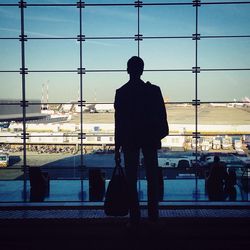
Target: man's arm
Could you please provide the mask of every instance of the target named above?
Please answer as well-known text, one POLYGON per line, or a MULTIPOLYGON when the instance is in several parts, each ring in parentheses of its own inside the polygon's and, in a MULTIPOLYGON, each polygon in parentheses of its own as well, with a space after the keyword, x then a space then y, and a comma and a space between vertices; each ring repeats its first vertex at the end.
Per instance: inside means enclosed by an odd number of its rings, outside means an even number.
POLYGON ((167 115, 164 100, 160 89, 158 86, 158 102, 157 100, 158 105, 157 110, 158 110, 159 118, 160 135, 161 139, 168 135, 169 133, 169 128, 167 120, 167 115))
POLYGON ((121 162, 120 153, 121 148, 120 131, 120 107, 118 95, 117 90, 116 92, 114 105, 115 113, 115 159, 116 163, 120 163, 121 162))

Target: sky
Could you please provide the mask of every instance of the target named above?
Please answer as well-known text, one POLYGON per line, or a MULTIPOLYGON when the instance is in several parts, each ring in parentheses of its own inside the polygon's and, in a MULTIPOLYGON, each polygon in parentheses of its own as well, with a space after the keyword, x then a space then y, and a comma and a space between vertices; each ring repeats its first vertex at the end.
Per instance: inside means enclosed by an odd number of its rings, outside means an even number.
MULTIPOLYGON (((83 95, 85 100, 89 102, 113 102, 116 89, 127 82, 126 63, 130 57, 137 54, 137 42, 132 39, 104 39, 100 40, 88 39, 83 42, 83 67, 87 70, 124 70, 124 72, 97 73, 87 72, 83 77, 83 95)), ((195 8, 191 6, 143 6, 140 10, 140 32, 144 37, 151 36, 191 36, 195 31, 195 8)), ((79 33, 79 10, 75 7, 26 7, 25 12, 25 33, 29 38, 62 37, 76 37, 79 33)), ((83 9, 83 34, 87 37, 133 37, 137 32, 137 10, 134 6, 118 7, 87 7, 83 9)), ((140 42, 140 55, 145 63, 145 70, 176 69, 191 69, 195 64, 195 41, 189 38, 179 39, 145 39, 140 42)), ((35 39, 25 42, 25 51, 26 67, 30 70, 76 70, 79 66, 79 43, 75 40, 43 40, 35 39)), ((250 35, 250 5, 208 5, 199 7, 199 22, 198 33, 205 36, 222 35, 250 35)), ((250 38, 210 39, 202 39, 198 43, 198 66, 205 69, 236 68, 250 68, 250 38)), ((230 101, 235 99, 240 100, 246 96, 250 96, 250 71, 210 71, 198 73, 198 98, 202 101, 230 101)), ((26 95, 28 100, 42 98, 42 84, 48 84, 50 102, 62 102, 77 101, 79 97, 79 75, 75 73, 28 73, 26 77, 26 95)), ((141 79, 154 83, 161 87, 164 98, 170 101, 192 101, 195 96, 195 74, 181 71, 169 72, 151 72, 145 71, 141 79)), ((0 39, 0 70, 18 70, 21 66, 20 41, 12 39, 0 39)), ((18 7, 0 7, 0 38, 17 38, 20 33, 20 11, 18 7)), ((0 73, 0 99, 21 99, 21 77, 19 73, 0 73)), ((27 0, 26 3, 76 3, 72 0, 27 0)), ((135 1, 119 1, 111 0, 107 3, 132 3, 135 1)), ((0 0, 0 3, 17 3, 17 0, 0 0)), ((104 3, 108 1, 90 1, 86 0, 85 3, 104 3)), ((162 0, 153 1, 145 0, 144 3, 157 2, 166 2, 162 0)), ((190 0, 179 2, 192 2, 190 0)))

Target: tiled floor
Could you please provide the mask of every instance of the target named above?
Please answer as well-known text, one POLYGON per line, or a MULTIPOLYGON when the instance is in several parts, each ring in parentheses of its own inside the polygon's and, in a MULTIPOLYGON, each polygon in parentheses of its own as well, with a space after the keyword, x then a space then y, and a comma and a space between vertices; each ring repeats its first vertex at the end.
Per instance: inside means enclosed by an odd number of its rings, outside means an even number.
POLYGON ((151 249, 158 250, 174 249, 211 250, 234 250, 249 249, 250 245, 250 214, 248 208, 234 209, 164 209, 160 210, 160 219, 158 224, 154 225, 149 223, 145 218, 148 212, 142 208, 143 219, 138 228, 126 228, 127 217, 106 217, 103 210, 69 209, 62 209, 48 209, 38 210, 32 209, 10 210, 0 210, 0 250, 21 250, 68 249, 72 250, 77 249, 127 250, 151 249))
MULTIPOLYGON (((60 209, 50 209, 46 208, 42 210, 40 209, 20 209, 0 210, 0 220, 25 219, 25 220, 32 219, 95 219, 109 219, 114 218, 105 215, 104 211, 101 209, 64 209, 63 207, 60 209)), ((229 208, 225 209, 182 209, 178 208, 174 209, 169 209, 160 209, 160 218, 250 218, 250 212, 249 208, 241 208, 235 209, 229 208)), ((147 218, 147 212, 146 208, 141 210, 142 218, 147 218)), ((116 217, 116 219, 121 219, 125 217, 116 217)))

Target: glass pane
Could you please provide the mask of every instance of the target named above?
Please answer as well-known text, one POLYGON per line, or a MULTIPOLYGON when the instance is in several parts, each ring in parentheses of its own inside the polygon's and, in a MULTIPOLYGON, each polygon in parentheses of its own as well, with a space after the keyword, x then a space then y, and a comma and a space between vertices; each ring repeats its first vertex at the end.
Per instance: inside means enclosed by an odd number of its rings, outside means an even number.
POLYGON ((131 57, 137 54, 137 45, 135 41, 121 40, 88 40, 84 43, 83 52, 83 58, 84 64, 87 70, 96 69, 126 69, 127 65, 127 60, 131 57))
POLYGON ((175 39, 168 40, 164 39, 158 40, 145 40, 141 42, 140 47, 140 56, 144 59, 145 65, 145 69, 190 69, 194 66, 195 50, 195 44, 192 40, 182 39, 177 40, 175 39))
POLYGON ((5 73, 0 73, 0 99, 3 100, 15 100, 18 102, 21 100, 22 96, 22 82, 21 75, 18 73, 9 73, 3 72, 5 73))
MULTIPOLYGON (((83 91, 84 95, 84 99, 88 102, 114 102, 115 94, 115 90, 120 87, 128 81, 127 73, 125 72, 123 73, 87 73, 84 77, 84 87, 83 91)), ((125 66, 122 67, 125 68, 125 66)), ((125 64, 126 66, 126 61, 125 64)))
MULTIPOLYGON (((0 179, 0 202, 18 202, 23 201, 24 196, 23 195, 23 181, 18 180, 14 180, 6 181, 7 180, 1 181, 0 179)), ((0 170, 0 174, 1 176, 1 172, 0 170)), ((6 170, 3 171, 6 172, 6 170)))
POLYGON ((26 67, 30 70, 77 70, 79 67, 79 44, 74 41, 68 40, 59 41, 55 40, 30 40, 27 44, 26 51, 26 67))
MULTIPOLYGON (((185 103, 175 104, 168 104, 167 102, 166 106, 168 121, 170 129, 170 132, 173 136, 181 134, 193 134, 191 133, 195 131, 195 107, 190 104, 191 103, 187 103, 183 102, 185 103)), ((175 138, 170 137, 166 139, 169 140, 175 140, 175 138)))
POLYGON ((70 144, 64 141, 67 135, 62 133, 57 133, 34 132, 30 133, 29 144, 27 152, 27 161, 29 166, 34 167, 41 167, 45 171, 49 173, 50 179, 80 179, 81 175, 79 165, 79 156, 76 155, 78 147, 77 144, 70 144))
POLYGON ((250 68, 250 60, 248 56, 250 52, 250 44, 249 39, 245 38, 239 39, 211 39, 201 40, 198 47, 199 50, 198 55, 198 61, 201 68, 250 68))
MULTIPOLYGON (((160 201, 168 201, 172 200, 179 201, 190 201, 197 198, 200 199, 204 199, 204 191, 199 190, 199 195, 200 196, 196 197, 196 188, 195 183, 196 169, 194 166, 195 155, 191 149, 183 151, 187 140, 189 139, 182 135, 171 135, 164 139, 163 138, 162 149, 158 151, 158 162, 159 168, 160 180, 160 201)), ((142 163, 139 175, 140 176, 138 186, 139 191, 140 199, 146 201, 147 199, 147 188, 146 175, 145 170, 142 163)), ((201 187, 202 190, 202 184, 201 187)))
MULTIPOLYGON (((208 151, 201 150, 209 139, 207 136, 203 136, 200 141, 199 148, 200 155, 198 163, 199 180, 199 184, 203 183, 205 194, 205 200, 214 201, 214 194, 222 201, 238 201, 247 200, 248 195, 245 189, 242 176, 244 165, 243 161, 242 161, 237 153, 232 152, 232 150, 228 149, 212 149, 208 151), (225 177, 225 192, 220 196, 217 189, 216 191, 216 184, 214 185, 212 191, 209 183, 213 177, 211 177, 212 169, 215 165, 214 162, 215 156, 218 156, 220 160, 219 166, 224 169, 225 177), (229 181, 231 182, 229 187, 229 181)), ((214 148, 217 141, 220 140, 222 141, 222 148, 226 141, 233 138, 230 136, 213 136, 211 145, 214 148)))
MULTIPOLYGON (((164 201, 185 201, 204 200, 205 198, 204 191, 204 186, 201 180, 200 182, 199 182, 196 189, 195 180, 190 177, 181 177, 183 176, 179 177, 184 179, 170 180, 168 180, 164 181, 165 186, 164 195, 164 201)), ((186 174, 182 175, 185 176, 185 175, 186 174)))
POLYGON ((0 67, 0 71, 8 70, 12 70, 19 71, 19 70, 21 66, 21 59, 20 46, 20 42, 17 40, 0 40, 0 52, 1 56, 0 67))
POLYGON ((199 85, 198 88, 199 94, 199 98, 203 101, 215 102, 216 101, 230 101, 234 102, 241 101, 246 97, 249 97, 250 89, 249 81, 250 75, 250 71, 223 71, 219 72, 202 72, 199 76, 198 81, 199 85))
POLYGON ((199 17, 199 32, 203 35, 249 35, 249 28, 248 24, 250 21, 249 10, 250 12, 250 4, 236 4, 222 5, 208 5, 202 6, 199 11, 200 12, 199 17))
MULTIPOLYGON (((26 93, 28 101, 37 100, 44 102, 42 103, 53 102, 66 103, 74 101, 75 103, 79 98, 79 76, 77 73, 71 74, 73 73, 29 73, 26 77, 26 93)), ((61 107, 56 107, 59 108, 61 107)))
MULTIPOLYGON (((0 21, 1 25, 0 30, 0 38, 3 37, 8 38, 6 37, 12 38, 19 37, 20 33, 20 9, 16 6, 9 7, 7 6, 1 6, 0 9, 0 21)), ((5 3, 17 3, 17 1, 13 1, 11 2, 6 0, 5 3)))
POLYGON ((59 7, 32 7, 32 6, 25 9, 25 25, 26 35, 29 37, 76 37, 79 32, 79 17, 78 10, 75 6, 59 7))
MULTIPOLYGON (((38 122, 28 124, 29 132, 29 137, 27 149, 27 162, 30 168, 30 171, 39 167, 43 175, 48 176, 49 180, 49 189, 45 196, 41 197, 44 201, 76 201, 81 200, 81 182, 71 180, 79 180, 82 175, 79 165, 79 155, 77 155, 79 150, 78 142, 77 125, 73 123, 60 120, 56 122, 40 123, 38 122), (67 186, 67 191, 63 190, 61 186, 67 186)), ((33 196, 32 190, 30 190, 30 200, 36 199, 37 197, 33 196)), ((86 196, 85 191, 84 196, 85 198, 86 196)), ((84 191, 86 188, 84 185, 84 191)))
POLYGON ((127 7, 125 6, 116 7, 114 6, 110 6, 106 7, 102 6, 103 7, 87 7, 84 10, 83 23, 83 27, 84 33, 86 37, 96 36, 100 37, 101 36, 107 37, 108 36, 127 36, 132 37, 136 34, 137 24, 137 11, 134 6, 127 7))
MULTIPOLYGON (((0 101, 0 119, 1 129, 0 133, 4 133, 2 135, 7 138, 7 142, 12 141, 13 143, 16 142, 17 144, 22 142, 20 138, 18 138, 20 136, 23 130, 23 122, 22 124, 23 116, 23 109, 20 104, 20 100, 4 100, 0 101), (17 136, 17 139, 12 137, 16 137, 17 136), (14 134, 9 134, 12 133, 14 134)), ((27 107, 26 110, 26 115, 27 119, 37 115, 36 110, 32 109, 32 107, 27 107)))
POLYGON ((0 155, 0 165, 1 163, 0 172, 0 180, 22 180, 23 178, 23 168, 22 170, 23 162, 23 148, 21 144, 21 137, 14 136, 14 133, 9 133, 7 137, 7 133, 5 133, 1 132, 1 136, 0 141, 1 140, 0 146, 1 150, 0 155))
POLYGON ((192 101, 194 94, 194 74, 191 73, 193 72, 144 72, 142 78, 145 81, 149 81, 153 84, 154 84, 158 85, 161 89, 163 97, 166 102, 174 102, 179 101, 184 102, 188 102, 192 101))
POLYGON ((246 134, 250 133, 250 124, 249 126, 250 117, 249 108, 245 106, 241 103, 231 102, 233 103, 213 103, 205 104, 200 107, 199 114, 199 128, 202 129, 207 130, 212 133, 224 133, 228 134, 237 133, 241 133, 241 132, 246 134))
POLYGON ((144 36, 192 36, 193 33, 195 33, 195 8, 191 5, 187 6, 144 6, 140 10, 140 23, 141 27, 140 32, 144 36))
MULTIPOLYGON (((81 189, 81 182, 79 181, 65 180, 51 180, 50 183, 50 187, 49 194, 44 197, 44 201, 70 201, 80 201, 82 196, 80 191, 81 189), (63 188, 63 187, 67 187, 68 188, 63 188)), ((87 190, 86 185, 88 183, 84 183, 84 192, 83 197, 86 198, 86 194, 87 190)))

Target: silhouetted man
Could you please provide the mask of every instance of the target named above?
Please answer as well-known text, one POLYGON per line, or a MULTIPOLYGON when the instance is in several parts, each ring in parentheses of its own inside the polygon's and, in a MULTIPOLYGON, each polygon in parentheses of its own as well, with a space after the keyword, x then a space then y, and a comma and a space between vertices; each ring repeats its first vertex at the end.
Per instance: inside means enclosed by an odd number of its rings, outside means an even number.
POLYGON ((158 193, 159 189, 158 184, 158 166, 157 149, 161 149, 161 139, 168 135, 169 130, 168 127, 166 111, 160 88, 148 82, 146 83, 140 79, 144 68, 144 63, 141 58, 134 56, 127 61, 127 71, 130 77, 129 81, 120 88, 116 90, 115 103, 115 157, 116 161, 120 161, 120 150, 122 149, 124 154, 125 168, 129 188, 130 206, 130 222, 133 224, 138 224, 140 219, 140 210, 137 189, 137 169, 139 165, 140 148, 142 150, 148 185, 148 216, 151 221, 157 221, 158 217, 158 193))

